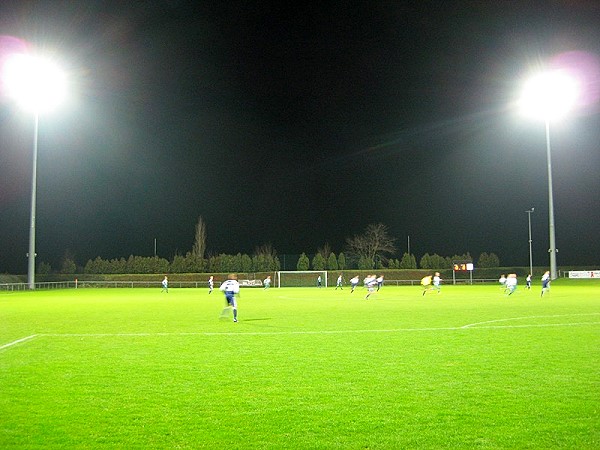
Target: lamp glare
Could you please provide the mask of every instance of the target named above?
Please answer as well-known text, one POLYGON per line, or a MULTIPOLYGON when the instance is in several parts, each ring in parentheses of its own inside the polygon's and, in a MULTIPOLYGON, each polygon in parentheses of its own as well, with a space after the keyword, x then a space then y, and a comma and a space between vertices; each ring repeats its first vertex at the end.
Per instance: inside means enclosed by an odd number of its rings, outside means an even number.
POLYGON ((564 71, 558 70, 557 71, 547 72, 536 75, 531 78, 525 83, 520 103, 521 108, 524 113, 529 116, 541 118, 548 120, 558 119, 565 115, 575 106, 578 96, 578 84, 576 80, 564 71))
POLYGON ((39 113, 50 111, 56 106, 63 101, 66 93, 66 78, 64 73, 50 60, 43 58, 37 58, 23 54, 17 54, 10 57, 5 61, 3 69, 3 80, 6 93, 24 108, 39 113))

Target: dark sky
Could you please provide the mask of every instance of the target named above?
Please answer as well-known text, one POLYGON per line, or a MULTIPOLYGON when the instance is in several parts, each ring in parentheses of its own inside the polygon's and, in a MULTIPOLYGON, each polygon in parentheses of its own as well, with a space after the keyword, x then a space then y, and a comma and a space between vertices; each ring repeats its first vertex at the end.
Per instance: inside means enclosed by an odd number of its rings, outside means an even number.
MULTIPOLYGON (((495 252, 506 265, 528 265, 528 209, 536 207, 532 216, 534 265, 548 264, 548 187, 544 123, 520 117, 513 106, 524 74, 561 56, 585 69, 586 102, 566 119, 551 125, 551 136, 558 264, 600 264, 600 201, 600 108, 591 96, 600 90, 600 4, 595 1, 537 1, 293 2, 215 1, 5 1, 0 2, 0 36, 15 36, 58 58, 65 66, 73 86, 72 100, 40 121, 38 169, 37 258, 56 267, 68 249, 81 266, 98 255, 106 259, 153 254, 155 238, 159 256, 168 257, 191 250, 198 216, 206 221, 208 253, 252 253, 256 247, 270 242, 279 254, 313 253, 327 242, 335 253, 343 251, 346 238, 362 232, 368 224, 382 222, 397 240, 400 258, 409 237, 415 255, 495 252)), ((4 98, 0 102, 0 272, 26 273, 29 224, 33 119, 4 98)))

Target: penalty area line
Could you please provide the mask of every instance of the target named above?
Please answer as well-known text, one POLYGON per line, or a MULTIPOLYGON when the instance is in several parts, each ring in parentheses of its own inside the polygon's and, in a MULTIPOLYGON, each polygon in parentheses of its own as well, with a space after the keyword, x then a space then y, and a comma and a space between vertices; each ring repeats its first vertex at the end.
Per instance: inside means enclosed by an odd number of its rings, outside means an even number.
POLYGON ((32 335, 19 339, 16 340, 0 346, 0 350, 3 350, 10 347, 23 342, 34 339, 34 338, 38 337, 37 333, 36 335, 32 335))

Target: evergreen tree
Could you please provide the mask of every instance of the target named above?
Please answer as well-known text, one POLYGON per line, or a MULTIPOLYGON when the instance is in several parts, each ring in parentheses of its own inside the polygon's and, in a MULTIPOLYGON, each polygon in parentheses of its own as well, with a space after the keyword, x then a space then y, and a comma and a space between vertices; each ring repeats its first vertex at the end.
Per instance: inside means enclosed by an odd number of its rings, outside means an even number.
POLYGON ((494 268, 500 266, 500 262, 498 257, 496 254, 492 253, 489 254, 485 252, 480 254, 477 264, 479 268, 494 268))
POLYGON ((328 258, 327 263, 327 268, 328 270, 337 271, 339 267, 338 265, 338 261, 336 257, 335 253, 331 252, 328 258))
POLYGON ((427 268, 434 269, 443 269, 450 268, 451 264, 448 259, 437 254, 434 254, 429 257, 429 267, 427 268))
POLYGON ((338 257, 338 269, 341 270, 345 270, 346 266, 346 258, 344 253, 342 252, 341 251, 338 257))
POLYGON ((308 257, 305 253, 302 253, 299 258, 298 262, 297 263, 297 270, 300 271, 305 271, 309 270, 310 265, 310 261, 308 257))
POLYGON ((313 270, 325 270, 326 264, 326 262, 322 255, 323 254, 317 253, 314 257, 312 263, 313 270))
POLYGON ((417 268, 415 256, 411 254, 405 252, 403 255, 398 267, 401 269, 415 269, 417 268))
POLYGON ((430 269, 432 268, 431 263, 431 259, 429 254, 427 253, 425 253, 421 258, 419 263, 419 267, 423 269, 430 269))
POLYGON ((45 262, 40 262, 37 269, 37 274, 41 275, 45 275, 50 274, 52 269, 50 264, 45 262))
POLYGON ((252 271, 252 260, 250 256, 246 254, 243 254, 241 258, 241 272, 247 273, 252 271))

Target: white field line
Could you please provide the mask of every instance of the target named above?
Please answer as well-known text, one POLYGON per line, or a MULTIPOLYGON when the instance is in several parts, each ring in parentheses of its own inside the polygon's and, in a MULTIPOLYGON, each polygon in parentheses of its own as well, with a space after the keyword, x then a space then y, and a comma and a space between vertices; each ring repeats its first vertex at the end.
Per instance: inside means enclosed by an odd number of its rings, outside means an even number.
POLYGON ((79 333, 58 333, 40 334, 40 336, 59 337, 129 337, 192 336, 254 336, 301 335, 325 335, 348 334, 385 333, 417 332, 438 331, 456 331, 470 329, 501 329, 563 327, 591 325, 600 325, 600 321, 593 322, 556 323, 548 324, 497 325, 479 326, 473 326, 473 324, 467 326, 453 327, 408 328, 380 329, 338 330, 291 331, 241 332, 183 332, 133 333, 97 333, 93 334, 79 333))
POLYGON ((582 322, 535 324, 505 325, 491 325, 491 324, 510 321, 543 318, 575 317, 586 316, 598 316, 600 313, 592 313, 588 314, 572 314, 537 316, 529 316, 499 319, 453 327, 396 328, 388 329, 331 330, 297 331, 231 332, 176 332, 112 333, 41 333, 25 337, 0 346, 0 350, 39 337, 77 337, 81 338, 108 337, 140 337, 215 336, 250 336, 305 335, 331 335, 377 333, 388 333, 442 331, 455 331, 471 329, 507 329, 530 328, 566 327, 592 325, 600 325, 600 321, 582 322))
MULTIPOLYGON (((493 320, 468 324, 459 328, 470 328, 474 327, 481 328, 485 328, 478 325, 483 325, 493 323, 505 322, 510 321, 523 320, 544 318, 553 318, 572 317, 591 316, 595 316, 600 315, 600 313, 587 313, 583 314, 573 314, 551 315, 531 316, 517 317, 493 320)), ((540 326, 544 326, 546 325, 530 325, 533 327, 540 326)), ((547 326, 555 326, 552 324, 548 324, 547 326)), ((571 325, 569 324, 560 324, 563 325, 571 325)))
POLYGON ((8 343, 0 346, 0 350, 2 350, 4 349, 23 342, 36 338, 39 335, 31 335, 8 343))

